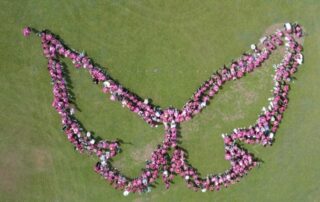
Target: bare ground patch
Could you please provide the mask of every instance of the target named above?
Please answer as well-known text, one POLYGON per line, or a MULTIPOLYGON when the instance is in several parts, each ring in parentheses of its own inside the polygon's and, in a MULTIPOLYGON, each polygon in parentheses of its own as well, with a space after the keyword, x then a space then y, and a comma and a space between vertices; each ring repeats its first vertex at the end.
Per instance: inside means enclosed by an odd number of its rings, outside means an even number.
POLYGON ((284 23, 276 23, 272 25, 267 28, 266 29, 263 34, 263 36, 273 34, 276 30, 280 29, 279 30, 283 28, 284 27, 284 23))
POLYGON ((136 202, 142 202, 144 201, 140 198, 137 198, 133 201, 136 202))
POLYGON ((230 115, 223 114, 222 117, 223 120, 226 121, 232 121, 239 120, 244 118, 244 114, 242 112, 238 112, 240 113, 237 113, 230 115))
POLYGON ((139 163, 147 160, 150 159, 151 155, 152 152, 156 149, 155 144, 151 143, 147 144, 143 147, 139 149, 136 150, 130 154, 130 156, 135 162, 139 163))
MULTIPOLYGON (((122 156, 112 162, 112 165, 120 170, 125 170, 125 166, 129 166, 127 161, 128 161, 134 164, 135 166, 140 165, 147 160, 151 158, 152 151, 153 152, 156 148, 156 143, 152 142, 153 143, 149 143, 142 147, 138 148, 139 147, 134 148, 134 152, 133 150, 130 154, 119 154, 122 155, 122 156)), ((126 152, 130 152, 128 151, 124 151, 124 153, 126 152)))
POLYGON ((240 94, 240 96, 244 98, 245 104, 248 105, 252 104, 256 101, 258 96, 256 92, 245 87, 243 81, 237 81, 231 88, 234 93, 236 93, 240 94))
POLYGON ((53 162, 51 154, 47 150, 38 148, 34 148, 31 153, 34 165, 36 170, 41 172, 47 170, 49 168, 51 168, 53 162))
POLYGON ((20 175, 21 177, 20 169, 23 167, 21 162, 22 158, 19 154, 13 151, 10 151, 9 153, 3 154, 0 169, 0 192, 9 193, 13 193, 18 190, 19 181, 20 175))

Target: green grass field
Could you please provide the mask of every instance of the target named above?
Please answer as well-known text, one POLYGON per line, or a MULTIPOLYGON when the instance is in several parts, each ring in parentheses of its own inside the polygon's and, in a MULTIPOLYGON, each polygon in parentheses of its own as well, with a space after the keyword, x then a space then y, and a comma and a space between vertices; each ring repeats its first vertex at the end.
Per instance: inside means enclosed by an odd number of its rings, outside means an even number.
MULTIPOLYGON (((152 201, 178 202, 201 201, 269 201, 320 201, 320 137, 319 76, 320 30, 320 1, 188 1, 184 0, 164 1, 132 1, 116 0, 96 2, 87 0, 69 1, 44 1, 2 0, 0 4, 1 33, 0 42, 0 176, 0 201, 20 201, 24 202, 47 201, 92 201, 133 202, 152 201), (272 147, 244 146, 265 162, 260 167, 253 170, 239 183, 219 192, 198 193, 188 189, 180 177, 176 177, 170 190, 165 190, 164 185, 160 180, 151 193, 141 195, 137 194, 124 197, 121 192, 114 189, 92 170, 97 158, 78 154, 63 134, 58 115, 51 106, 52 98, 50 79, 42 52, 39 38, 32 36, 26 39, 21 34, 22 28, 27 25, 40 29, 49 29, 60 36, 69 45, 78 50, 84 50, 98 63, 105 67, 112 76, 141 97, 151 98, 155 104, 164 108, 172 105, 180 109, 196 89, 211 73, 249 49, 250 43, 256 43, 270 26, 288 21, 302 23, 307 33, 304 43, 305 62, 296 75, 297 80, 291 85, 290 104, 276 137, 276 142, 272 147)), ((272 86, 272 62, 280 61, 281 55, 273 56, 262 68, 240 80, 227 84, 204 111, 192 120, 181 125, 182 146, 188 150, 190 162, 204 175, 223 171, 230 165, 224 159, 223 141, 220 134, 229 132, 236 127, 246 126, 253 123, 261 109, 267 102, 272 86)), ((124 152, 117 156, 113 164, 127 175, 137 175, 154 148, 163 138, 163 127, 151 128, 141 119, 116 103, 111 102, 91 80, 87 71, 74 69, 66 59, 77 103, 81 111, 76 114, 87 129, 106 139, 120 138, 129 143, 122 146, 124 152)))

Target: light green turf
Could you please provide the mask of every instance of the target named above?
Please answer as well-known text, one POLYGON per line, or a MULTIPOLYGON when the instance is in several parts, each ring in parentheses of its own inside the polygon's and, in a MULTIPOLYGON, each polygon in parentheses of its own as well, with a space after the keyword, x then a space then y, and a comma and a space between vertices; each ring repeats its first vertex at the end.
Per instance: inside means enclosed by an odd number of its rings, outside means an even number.
MULTIPOLYGON (((319 70, 320 36, 319 1, 188 1, 184 0, 164 1, 127 1, 119 0, 95 2, 87 0, 67 1, 43 1, 3 0, 0 4, 0 62, 0 191, 0 201, 112 201, 116 202, 127 201, 254 201, 320 201, 319 125, 320 117, 319 103, 320 93, 319 70), (162 182, 149 194, 124 197, 92 171, 97 159, 76 153, 63 134, 58 116, 51 106, 52 98, 50 80, 46 67, 46 61, 42 56, 39 38, 32 36, 26 40, 21 34, 21 30, 26 24, 41 30, 47 28, 58 34, 73 48, 86 51, 97 62, 106 68, 111 75, 140 96, 152 98, 154 103, 166 108, 170 105, 180 108, 202 82, 215 70, 247 50, 250 44, 256 42, 270 25, 296 20, 305 27, 307 34, 305 41, 305 63, 296 75, 297 79, 292 86, 289 107, 276 137, 274 147, 264 148, 260 146, 246 147, 265 162, 260 168, 255 169, 238 184, 218 192, 202 194, 190 191, 179 177, 175 178, 175 183, 170 190, 165 190, 162 182)), ((190 152, 190 162, 205 175, 211 172, 221 172, 229 166, 223 159, 223 145, 220 133, 230 132, 234 127, 247 126, 255 121, 261 108, 270 94, 272 70, 269 63, 263 68, 239 81, 228 83, 202 114, 182 125, 182 145, 190 152)), ((76 115, 86 127, 102 137, 110 139, 118 137, 131 144, 122 145, 124 152, 116 158, 114 164, 126 174, 137 175, 151 151, 163 137, 163 128, 152 129, 135 115, 122 108, 119 103, 113 103, 91 82, 87 72, 75 69, 67 62, 78 105, 82 111, 76 115)), ((278 61, 280 57, 274 56, 271 60, 278 61)))

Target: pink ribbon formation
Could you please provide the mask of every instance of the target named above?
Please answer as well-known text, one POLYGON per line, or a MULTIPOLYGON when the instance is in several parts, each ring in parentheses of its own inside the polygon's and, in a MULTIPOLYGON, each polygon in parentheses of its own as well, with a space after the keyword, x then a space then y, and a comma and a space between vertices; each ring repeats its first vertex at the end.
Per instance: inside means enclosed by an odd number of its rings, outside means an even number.
POLYGON ((60 116, 64 131, 68 139, 80 153, 95 154, 99 159, 93 169, 117 189, 124 190, 123 194, 149 192, 154 185, 155 180, 161 176, 168 189, 175 175, 180 175, 185 181, 188 187, 196 191, 201 190, 202 192, 219 190, 237 182, 253 168, 259 164, 259 160, 239 145, 241 141, 247 144, 261 144, 265 146, 272 145, 275 134, 283 117, 284 112, 288 105, 288 94, 293 75, 297 70, 298 66, 302 64, 303 60, 301 38, 303 34, 302 27, 296 23, 285 23, 283 28, 279 28, 273 33, 260 39, 259 43, 251 45, 251 51, 232 61, 230 65, 225 65, 210 76, 197 90, 181 109, 170 107, 164 110, 150 103, 149 99, 143 99, 124 87, 90 59, 84 52, 79 52, 65 45, 59 37, 47 30, 39 31, 29 27, 23 28, 23 36, 29 36, 32 32, 41 38, 43 52, 48 61, 48 68, 52 81, 54 98, 52 104, 60 116), (222 173, 214 174, 208 174, 204 179, 188 162, 188 158, 184 149, 178 145, 178 123, 189 120, 204 109, 218 92, 222 85, 229 81, 239 79, 260 67, 279 46, 284 46, 284 56, 280 63, 272 66, 275 70, 273 80, 274 84, 273 97, 269 99, 269 105, 263 108, 255 124, 245 128, 236 128, 229 134, 223 134, 225 157, 230 163, 231 167, 222 173), (66 79, 67 73, 60 59, 64 57, 69 58, 76 68, 83 68, 88 70, 94 82, 102 86, 102 92, 110 95, 110 100, 121 102, 122 106, 136 113, 150 126, 156 127, 160 124, 164 124, 164 139, 151 154, 151 158, 147 160, 146 165, 140 176, 133 178, 124 175, 111 165, 110 160, 120 152, 120 141, 101 140, 83 128, 74 115, 75 111, 71 105, 74 101, 70 93, 71 89, 66 79))

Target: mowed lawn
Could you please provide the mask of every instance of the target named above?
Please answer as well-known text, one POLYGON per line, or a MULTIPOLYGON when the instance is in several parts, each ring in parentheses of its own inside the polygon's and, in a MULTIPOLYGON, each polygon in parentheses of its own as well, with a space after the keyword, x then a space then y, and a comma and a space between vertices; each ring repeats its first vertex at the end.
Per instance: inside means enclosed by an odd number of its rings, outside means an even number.
MULTIPOLYGON (((320 201, 320 137, 320 109, 319 105, 320 93, 320 56, 320 30, 320 1, 188 1, 184 0, 164 1, 129 1, 117 0, 96 2, 87 0, 69 1, 42 1, 2 0, 0 4, 0 65, 0 201, 62 201, 110 201, 114 202, 131 201, 138 202, 149 201, 184 202, 195 201, 280 201, 320 201), (250 44, 256 43, 269 27, 286 21, 302 23, 306 31, 304 46, 305 63, 300 67, 290 93, 290 104, 276 137, 276 143, 271 147, 243 145, 265 162, 254 170, 239 183, 219 192, 194 192, 188 189, 180 177, 176 177, 170 190, 166 190, 160 180, 150 194, 134 194, 124 197, 121 192, 114 189, 92 170, 97 158, 79 154, 66 139, 61 128, 59 117, 51 106, 52 98, 50 79, 42 52, 39 38, 33 35, 25 39, 20 32, 26 24, 38 29, 49 29, 60 36, 67 44, 78 50, 83 50, 121 83, 144 98, 151 98, 155 104, 165 108, 171 105, 180 109, 198 87, 211 73, 249 49, 250 44)), ((181 125, 181 146, 188 150, 190 163, 199 169, 203 176, 224 171, 230 165, 225 161, 221 134, 231 132, 233 128, 247 126, 254 123, 263 106, 267 104, 267 98, 271 96, 273 64, 280 61, 282 55, 278 52, 260 69, 240 80, 228 83, 211 102, 210 106, 192 120, 181 125)), ((82 69, 74 69, 69 60, 65 60, 79 109, 76 114, 87 129, 106 139, 120 138, 126 142, 122 146, 123 152, 114 159, 113 165, 126 174, 137 176, 153 150, 163 139, 163 127, 151 128, 142 120, 117 103, 111 102, 107 96, 101 93, 101 88, 93 84, 88 73, 82 69)))

